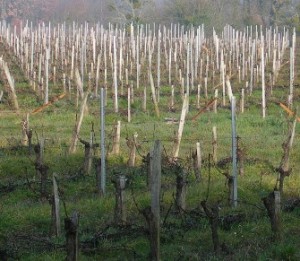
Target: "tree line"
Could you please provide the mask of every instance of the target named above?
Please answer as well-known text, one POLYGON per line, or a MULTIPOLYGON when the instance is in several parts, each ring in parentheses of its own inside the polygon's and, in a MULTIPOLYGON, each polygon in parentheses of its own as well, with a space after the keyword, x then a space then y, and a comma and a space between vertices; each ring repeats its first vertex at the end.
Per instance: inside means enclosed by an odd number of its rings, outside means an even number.
POLYGON ((291 26, 300 27, 300 0, 194 0, 103 0, 99 1, 89 0, 54 0, 50 1, 44 0, 0 0, 1 9, 0 14, 1 20, 5 20, 13 24, 17 24, 21 20, 27 20, 35 22, 51 20, 55 22, 70 21, 99 21, 104 24, 111 23, 158 23, 162 24, 179 23, 183 25, 198 25, 203 24, 217 28, 222 28, 226 23, 241 28, 248 25, 255 24, 259 24, 265 26, 291 26))

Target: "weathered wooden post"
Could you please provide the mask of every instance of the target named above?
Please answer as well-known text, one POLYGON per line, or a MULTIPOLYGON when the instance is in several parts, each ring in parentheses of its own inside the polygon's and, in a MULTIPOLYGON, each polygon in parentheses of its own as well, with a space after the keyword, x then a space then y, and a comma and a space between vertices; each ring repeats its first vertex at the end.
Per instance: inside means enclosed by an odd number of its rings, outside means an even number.
POLYGON ((157 100, 156 94, 155 90, 153 77, 150 68, 149 70, 150 86, 151 86, 152 100, 155 108, 156 116, 159 118, 160 117, 160 113, 157 100))
POLYGON ((243 176, 244 174, 244 168, 245 154, 242 147, 241 146, 241 138, 239 137, 237 137, 237 156, 238 168, 238 172, 239 176, 243 176))
POLYGON ((115 155, 119 155, 120 151, 120 141, 121 125, 121 121, 117 121, 117 122, 114 127, 113 134, 113 139, 112 150, 111 154, 115 155))
POLYGON ((190 92, 190 43, 187 43, 187 52, 186 69, 186 88, 185 92, 189 98, 190 92))
POLYGON ((70 79, 73 80, 74 72, 74 61, 75 51, 75 47, 76 46, 72 45, 71 60, 71 66, 70 79))
POLYGON ((255 56, 256 44, 255 40, 253 40, 252 45, 250 60, 250 79, 249 94, 252 95, 254 80, 254 72, 255 56))
POLYGON ((114 220, 116 224, 121 224, 121 225, 126 223, 126 216, 125 197, 125 189, 127 178, 123 175, 119 175, 119 176, 112 180, 116 190, 115 195, 116 203, 115 201, 114 220))
POLYGON ((291 173, 291 171, 289 161, 291 151, 295 135, 296 124, 297 122, 297 117, 295 117, 293 121, 288 123, 288 133, 286 141, 282 144, 283 152, 283 154, 279 167, 276 169, 278 173, 277 183, 279 184, 279 191, 282 196, 283 193, 283 189, 284 181, 285 177, 288 177, 291 173))
POLYGON ((232 89, 230 81, 230 78, 227 74, 226 79, 226 81, 227 93, 229 101, 231 102, 231 99, 233 95, 232 89))
POLYGON ((186 184, 187 186, 186 174, 182 167, 178 164, 176 164, 176 193, 175 202, 177 210, 180 212, 186 209, 186 184))
POLYGON ((41 182, 40 189, 41 197, 43 198, 47 198, 48 194, 47 193, 47 184, 48 172, 49 168, 48 166, 44 164, 44 138, 40 138, 38 143, 39 144, 35 145, 34 150, 36 154, 35 168, 38 172, 40 175, 41 182))
POLYGON ((198 183, 201 179, 201 174, 202 160, 201 149, 200 142, 197 142, 196 145, 196 151, 192 154, 193 160, 193 165, 195 176, 198 183))
POLYGON ((174 96, 175 90, 174 89, 174 85, 171 85, 171 95, 170 110, 173 111, 174 111, 174 96))
POLYGON ((208 99, 208 79, 206 76, 204 79, 204 86, 205 98, 208 99))
POLYGON ((179 79, 181 79, 181 83, 180 81, 181 85, 180 93, 183 100, 184 99, 185 89, 185 78, 183 77, 179 79))
POLYGON ((67 90, 66 89, 66 75, 64 72, 62 78, 63 87, 63 91, 65 94, 67 90))
POLYGON ((23 146, 27 146, 29 141, 28 135, 29 133, 29 114, 27 113, 25 118, 22 119, 22 138, 21 143, 23 146))
POLYGON ((65 225, 66 237, 66 250, 67 254, 66 261, 78 261, 79 245, 78 235, 79 219, 79 214, 76 212, 74 212, 71 217, 67 217, 64 221, 65 225))
POLYGON ((99 85, 99 81, 100 75, 99 77, 100 70, 101 56, 102 55, 98 54, 97 59, 96 74, 95 83, 95 87, 94 94, 97 98, 98 94, 99 85))
POLYGON ((146 112, 147 110, 147 90, 146 86, 144 86, 143 93, 143 97, 142 108, 143 112, 146 112))
POLYGON ((56 84, 56 66, 53 66, 53 74, 52 72, 53 76, 53 83, 56 84))
POLYGON ((11 75, 6 62, 4 62, 2 63, 5 74, 9 84, 11 95, 11 100, 14 110, 18 111, 19 110, 19 106, 15 89, 15 83, 13 77, 11 75))
POLYGON ((189 98, 187 94, 185 94, 184 100, 183 102, 181 115, 180 119, 179 126, 177 133, 177 137, 175 139, 173 147, 173 158, 177 158, 179 154, 180 145, 182 136, 183 130, 188 109, 188 100, 189 98))
POLYGON ((160 141, 156 140, 154 144, 152 158, 150 158, 151 170, 152 170, 151 179, 152 180, 151 185, 151 213, 152 218, 148 221, 150 236, 150 253, 151 259, 156 261, 160 260, 160 201, 161 179, 161 160, 162 146, 160 141))
POLYGON ((200 109, 200 104, 201 90, 201 84, 198 84, 197 87, 197 107, 196 105, 197 109, 200 109))
POLYGON ((76 123, 74 127, 73 133, 72 140, 69 150, 69 153, 75 153, 78 140, 78 137, 82 123, 84 115, 85 110, 87 105, 87 101, 89 93, 88 90, 85 94, 83 99, 81 103, 79 118, 77 120, 76 118, 76 123))
POLYGON ((128 86, 127 90, 128 88, 127 103, 128 103, 127 106, 127 120, 130 124, 131 120, 131 89, 129 85, 128 86))
POLYGON ((217 113, 218 97, 218 89, 215 89, 215 94, 214 95, 215 99, 213 107, 214 113, 217 113))
POLYGON ((52 203, 52 233, 56 236, 60 236, 61 231, 60 216, 59 198, 58 187, 56 179, 57 177, 55 173, 54 172, 52 177, 53 189, 53 195, 51 205, 52 203))
POLYGON ((77 86, 77 95, 78 93, 77 97, 77 99, 79 94, 80 96, 83 100, 84 95, 83 86, 83 78, 81 78, 79 71, 79 70, 76 66, 75 73, 76 80, 77 86))
POLYGON ((218 231, 219 221, 219 206, 216 204, 209 208, 206 201, 202 201, 201 204, 201 205, 203 208, 205 213, 208 218, 210 224, 212 236, 213 246, 214 244, 214 250, 215 252, 219 252, 220 250, 220 244, 218 231))
POLYGON ((244 113, 245 98, 245 90, 243 87, 241 90, 240 106, 240 112, 243 113, 244 113))
POLYGON ((4 94, 3 90, 0 90, 0 104, 2 102, 3 94, 4 94))
POLYGON ((138 135, 136 132, 135 134, 134 134, 132 139, 128 139, 127 142, 127 146, 128 146, 130 151, 129 152, 128 166, 130 167, 134 167, 135 166, 136 154, 137 139, 138 135))
POLYGON ((263 198, 262 199, 263 202, 267 210, 268 215, 271 223, 271 229, 273 233, 274 239, 275 241, 280 239, 281 237, 281 219, 280 215, 281 209, 281 195, 280 191, 274 190, 273 192, 269 193, 269 195, 263 198))
POLYGON ((83 171, 85 175, 90 175, 91 172, 93 159, 94 155, 94 151, 95 147, 99 146, 99 144, 95 144, 94 142, 95 134, 93 130, 92 130, 90 134, 90 139, 88 142, 80 138, 79 137, 80 142, 84 145, 85 149, 84 164, 83 171))

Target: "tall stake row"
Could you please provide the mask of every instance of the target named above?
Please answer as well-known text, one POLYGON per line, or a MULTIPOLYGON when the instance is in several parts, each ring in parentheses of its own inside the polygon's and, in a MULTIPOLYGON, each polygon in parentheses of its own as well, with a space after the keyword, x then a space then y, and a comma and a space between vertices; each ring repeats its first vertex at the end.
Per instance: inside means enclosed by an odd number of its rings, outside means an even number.
MULTIPOLYGON (((0 37, 19 61, 32 86, 47 104, 51 95, 58 92, 79 92, 82 100, 84 91, 90 87, 93 95, 98 96, 99 86, 104 87, 110 95, 115 113, 119 112, 119 97, 124 96, 124 90, 130 90, 132 101, 134 93, 140 94, 140 85, 146 99, 148 90, 153 95, 153 84, 155 91, 155 108, 157 115, 160 101, 161 90, 163 86, 173 86, 175 95, 181 95, 183 100, 185 92, 189 98, 192 94, 197 96, 197 109, 200 105, 200 97, 207 99, 216 95, 216 88, 222 96, 222 105, 225 106, 227 93, 225 86, 226 76, 237 81, 240 89, 247 87, 246 92, 250 96, 255 89, 262 90, 262 115, 265 116, 265 77, 269 77, 273 87, 276 82, 286 49, 290 46, 290 73, 289 104, 292 105, 293 91, 296 34, 294 30, 291 34, 288 29, 268 28, 264 29, 258 26, 247 27, 243 31, 239 31, 230 26, 226 26, 219 36, 214 29, 212 37, 207 37, 203 26, 186 28, 177 24, 173 24, 169 27, 159 25, 117 26, 109 25, 107 29, 102 24, 76 23, 55 25, 42 23, 35 27, 27 22, 19 28, 14 28, 2 21, 0 25, 0 37), (268 65, 272 72, 269 76, 264 74, 268 65), (129 84, 133 85, 132 89, 128 88, 129 84)), ((142 109, 146 109, 145 102, 142 109)))

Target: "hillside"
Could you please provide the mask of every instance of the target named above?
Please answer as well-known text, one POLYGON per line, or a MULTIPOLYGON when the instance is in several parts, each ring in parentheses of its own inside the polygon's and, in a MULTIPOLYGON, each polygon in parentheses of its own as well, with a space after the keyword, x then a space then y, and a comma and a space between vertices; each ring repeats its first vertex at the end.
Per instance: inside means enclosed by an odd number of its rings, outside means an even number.
MULTIPOLYGON (((100 25, 75 24, 71 26, 53 25, 49 36, 48 26, 37 28, 24 27, 20 36, 4 26, 1 32, 0 57, 5 61, 14 80, 18 109, 15 105, 10 85, 2 63, 0 89, 3 93, 0 105, 1 134, 0 141, 0 260, 63 260, 67 255, 67 248, 70 244, 65 234, 72 238, 78 236, 79 260, 148 260, 150 251, 149 234, 153 235, 150 206, 151 198, 149 177, 153 168, 161 165, 160 222, 160 260, 298 260, 300 256, 299 243, 300 193, 299 162, 300 148, 299 123, 295 129, 295 136, 291 135, 294 120, 279 104, 287 105, 287 97, 290 91, 290 55, 289 48, 292 44, 292 32, 283 31, 263 30, 266 41, 263 46, 260 31, 255 34, 255 28, 239 31, 227 26, 220 35, 207 36, 203 28, 155 28, 149 27, 105 28, 100 25), (232 140, 230 94, 228 87, 224 89, 227 75, 237 102, 236 112, 238 176, 238 198, 236 207, 232 207, 232 140), (106 91, 105 117, 106 191, 102 196, 99 178, 100 140, 100 93, 102 86, 106 91), (268 213, 265 206, 272 195, 277 196, 279 190, 281 200, 276 209, 279 218, 271 224, 269 216, 275 215, 271 208, 268 213), (148 155, 156 140, 160 140, 163 147, 160 163, 153 164, 148 155), (262 90, 261 67, 265 58, 266 116, 262 117, 262 90), (189 97, 188 114, 181 113, 185 97, 189 97), (280 191, 278 179, 281 170, 284 175, 283 191, 280 191), (77 217, 80 221, 73 230, 67 225, 77 217), (121 121, 120 142, 116 142, 118 121, 121 121), (178 134, 183 117, 185 119, 181 140, 178 134), (291 142, 294 137, 291 151, 281 144, 291 142), (174 147, 179 143, 179 156, 174 156, 174 147), (197 155, 197 142, 200 142, 201 160, 197 155), (253 86, 250 90, 251 67, 253 75, 253 86), (120 176, 126 187, 118 185, 120 176), (274 70, 273 61, 281 65, 274 70), (242 108, 242 88, 245 94, 242 108), (55 216, 55 206, 61 211, 55 216), (265 47, 264 56, 259 52, 265 47), (119 143, 119 154, 115 149, 119 143)), ((296 111, 300 100, 299 57, 300 39, 297 39, 295 49, 295 72, 292 111, 296 111)))

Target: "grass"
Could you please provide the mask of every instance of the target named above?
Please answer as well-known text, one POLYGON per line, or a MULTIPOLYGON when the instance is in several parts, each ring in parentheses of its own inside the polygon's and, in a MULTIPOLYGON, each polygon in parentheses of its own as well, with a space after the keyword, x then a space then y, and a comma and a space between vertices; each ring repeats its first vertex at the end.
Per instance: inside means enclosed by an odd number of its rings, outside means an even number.
MULTIPOLYGON (((245 176, 239 178, 239 197, 241 201, 236 211, 246 215, 245 220, 228 231, 220 231, 221 241, 226 243, 231 250, 238 249, 234 255, 213 255, 209 224, 204 217, 194 218, 188 213, 181 217, 171 212, 167 226, 162 228, 162 256, 167 256, 169 260, 181 259, 186 260, 239 260, 243 258, 250 260, 267 260, 271 259, 290 260, 297 260, 299 252, 289 233, 295 229, 299 216, 297 212, 290 214, 283 214, 284 235, 282 242, 274 245, 271 241, 270 225, 260 198, 270 192, 275 185, 276 175, 268 165, 278 166, 282 153, 281 143, 286 138, 285 117, 274 105, 270 110, 266 120, 259 118, 259 108, 252 108, 237 117, 237 129, 248 159, 254 159, 245 165, 245 176)), ((30 118, 30 125, 38 134, 47 138, 46 143, 45 160, 50 167, 50 172, 59 173, 59 186, 62 191, 62 200, 66 203, 68 215, 76 209, 80 214, 80 240, 83 246, 80 256, 81 260, 132 260, 134 256, 138 260, 146 260, 149 249, 146 237, 141 234, 134 237, 129 235, 109 240, 102 239, 100 245, 88 251, 83 244, 113 221, 114 194, 112 185, 108 184, 108 196, 100 199, 96 194, 95 176, 81 177, 69 182, 67 177, 80 173, 83 162, 83 147, 80 145, 76 154, 69 156, 67 152, 74 122, 75 114, 68 105, 63 104, 30 118)), ((211 150, 211 131, 213 126, 217 126, 218 136, 218 159, 230 156, 230 118, 228 109, 219 109, 218 114, 208 113, 202 115, 196 123, 188 121, 185 127, 180 156, 187 165, 189 152, 197 140, 201 141, 204 159, 203 180, 201 184, 196 184, 193 176, 189 175, 189 184, 187 198, 187 209, 199 209, 200 201, 207 197, 208 178, 207 157, 211 150)), ((41 201, 24 185, 12 192, 3 194, 1 202, 1 226, 0 233, 6 242, 23 233, 31 235, 35 234, 47 236, 50 225, 50 204, 41 201)), ((140 208, 149 204, 149 196, 145 194, 146 190, 143 176, 138 169, 123 168, 127 157, 127 151, 124 138, 138 131, 140 144, 139 152, 143 155, 148 152, 153 140, 157 138, 162 139, 167 152, 171 151, 173 135, 177 129, 176 125, 166 128, 165 123, 147 114, 140 112, 134 116, 134 123, 122 124, 122 152, 120 157, 111 157, 108 162, 109 177, 112 171, 121 171, 131 177, 131 185, 134 189, 134 195, 140 208), (137 124, 146 121, 150 123, 137 124)), ((0 176, 3 185, 30 177, 38 178, 33 167, 34 155, 28 156, 27 150, 19 146, 20 132, 19 115, 10 114, 4 118, 4 125, 7 129, 2 140, 0 176)), ((23 260, 62 260, 65 254, 62 248, 64 237, 63 235, 59 237, 58 248, 52 247, 44 253, 44 244, 31 251, 22 246, 22 239, 17 240, 18 250, 11 250, 8 243, 3 243, 10 252, 23 260)), ((220 214, 225 216, 233 211, 227 207, 227 190, 224 177, 217 171, 213 171, 211 175, 209 197, 209 202, 221 201, 222 208, 220 214)), ((146 223, 138 213, 128 189, 127 203, 129 223, 144 227, 146 223)), ((174 184, 165 190, 163 199, 164 217, 173 200, 175 177, 170 174, 164 178, 164 184, 174 184)), ((285 190, 288 196, 299 197, 299 179, 295 174, 285 180, 285 190)), ((92 114, 84 119, 81 136, 88 140, 91 121, 98 127, 99 119, 92 114)), ((290 160, 295 172, 299 170, 296 153, 299 149, 296 145, 290 160)), ((116 117, 107 116, 107 133, 109 134, 116 117)), ((109 233, 119 233, 117 227, 109 233)), ((167 115, 178 117, 178 113, 167 115)), ((295 145, 300 138, 296 136, 295 145)), ((52 244, 57 239, 51 238, 52 244)), ((191 114, 197 112, 192 109, 191 114)), ((61 217, 65 215, 62 210, 61 217)))

